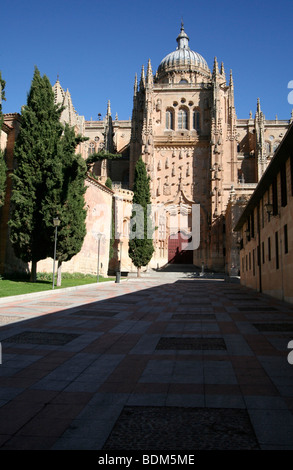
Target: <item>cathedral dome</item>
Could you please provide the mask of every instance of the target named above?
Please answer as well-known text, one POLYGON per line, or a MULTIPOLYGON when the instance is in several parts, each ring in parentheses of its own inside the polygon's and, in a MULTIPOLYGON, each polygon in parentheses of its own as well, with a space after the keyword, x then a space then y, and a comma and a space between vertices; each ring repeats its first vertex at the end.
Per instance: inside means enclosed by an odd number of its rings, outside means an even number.
POLYGON ((207 63, 205 59, 198 53, 191 50, 189 46, 189 38, 184 29, 183 23, 182 25, 180 33, 177 38, 178 45, 176 50, 170 53, 165 57, 164 57, 159 66, 157 72, 159 76, 167 72, 178 71, 195 71, 199 69, 202 69, 209 73, 209 68, 207 63))

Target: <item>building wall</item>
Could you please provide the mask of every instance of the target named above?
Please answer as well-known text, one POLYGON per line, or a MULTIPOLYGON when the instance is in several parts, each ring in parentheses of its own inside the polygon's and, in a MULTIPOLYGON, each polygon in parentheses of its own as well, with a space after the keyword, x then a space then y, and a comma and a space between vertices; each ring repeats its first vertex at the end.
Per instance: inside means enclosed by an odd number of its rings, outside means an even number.
POLYGON ((242 284, 277 298, 293 303, 293 285, 292 281, 293 263, 293 206, 292 175, 291 164, 289 156, 286 162, 287 204, 282 207, 281 192, 282 184, 280 171, 277 174, 277 188, 278 212, 276 215, 268 214, 266 204, 272 202, 272 198, 273 188, 271 183, 268 190, 263 194, 253 212, 254 226, 254 233, 252 228, 251 217, 250 222, 246 221, 242 228, 243 249, 240 250, 241 281, 242 284))
MULTIPOLYGON (((62 263, 62 271, 70 273, 77 272, 87 274, 97 274, 98 268, 98 254, 99 256, 99 273, 104 276, 108 275, 109 255, 109 248, 111 233, 112 208, 113 192, 89 176, 86 180, 85 204, 87 209, 86 226, 86 235, 80 252, 74 256, 71 260, 62 263), (97 236, 98 232, 102 234, 100 242, 100 253, 99 250, 99 244, 97 236)), ((38 262, 38 272, 52 272, 53 260, 50 258, 38 262)))
MULTIPOLYGON (((115 194, 120 187, 125 191, 123 198, 126 214, 122 219, 125 226, 123 238, 123 261, 125 270, 133 270, 130 260, 124 254, 128 252, 126 232, 131 210, 131 197, 126 196, 127 190, 132 188, 135 164, 138 157, 143 156, 151 182, 152 203, 155 209, 154 224, 157 228, 154 237, 155 253, 149 265, 153 268, 168 263, 170 237, 174 231, 174 218, 179 217, 179 207, 184 211, 184 233, 191 234, 191 210, 194 204, 200 204, 200 247, 193 252, 193 264, 201 267, 203 262, 208 269, 234 274, 239 269, 239 256, 236 238, 229 233, 240 208, 231 202, 231 192, 235 191, 237 200, 245 199, 252 192, 271 160, 276 147, 282 139, 290 121, 266 120, 258 100, 255 116, 250 115, 248 119, 237 119, 234 101, 234 86, 232 73, 227 81, 224 66, 219 69, 216 58, 211 72, 207 66, 190 67, 186 62, 159 69, 154 75, 149 61, 146 76, 143 68, 139 84, 135 81, 132 118, 127 120, 112 119, 109 101, 106 115, 103 119, 87 121, 75 111, 69 91, 63 90, 58 79, 53 87, 56 102, 64 105, 61 121, 68 123, 89 140, 80 144, 77 150, 85 159, 92 153, 104 149, 124 154, 122 160, 97 162, 91 170, 98 180, 104 184, 109 175, 115 184, 115 194), (180 110, 187 111, 187 128, 178 128, 178 118, 180 110), (172 111, 173 126, 167 126, 166 111, 172 111), (197 110, 199 114, 199 127, 193 125, 193 114, 197 110)), ((92 217, 97 203, 112 205, 112 199, 105 195, 105 191, 92 180, 86 194, 86 202, 88 206, 87 235, 81 253, 66 265, 66 269, 94 272, 96 246, 91 234, 93 221, 92 217)), ((9 218, 11 186, 7 192, 7 203, 3 209, 0 224, 0 273, 9 267, 15 269, 17 265, 9 248, 7 225, 9 218)), ((11 172, 13 167, 13 147, 18 123, 15 119, 1 136, 1 145, 6 147, 11 159, 11 172)), ((257 286, 257 278, 249 277, 248 283, 257 286)), ((109 224, 109 215, 104 222, 100 219, 101 224, 109 224)), ((51 270, 50 262, 41 264, 51 270)), ((119 262, 119 246, 116 251, 119 262)), ((109 248, 105 245, 105 253, 109 248)))

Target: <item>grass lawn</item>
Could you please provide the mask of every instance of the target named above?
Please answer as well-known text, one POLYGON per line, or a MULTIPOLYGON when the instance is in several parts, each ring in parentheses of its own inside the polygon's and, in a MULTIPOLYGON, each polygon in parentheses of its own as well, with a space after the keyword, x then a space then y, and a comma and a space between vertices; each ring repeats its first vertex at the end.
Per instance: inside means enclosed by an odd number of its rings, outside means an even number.
MULTIPOLYGON (((53 281, 52 274, 42 273, 38 275, 36 283, 29 282, 27 279, 23 278, 18 279, 13 277, 0 279, 0 297, 19 295, 47 290, 52 290, 52 285, 53 281)), ((70 274, 64 273, 62 276, 62 283, 61 287, 57 287, 55 282, 55 289, 78 286, 97 282, 97 276, 91 275, 85 275, 76 273, 74 274, 70 274)), ((99 278, 99 282, 104 282, 114 280, 114 277, 104 278, 100 276, 99 278)))

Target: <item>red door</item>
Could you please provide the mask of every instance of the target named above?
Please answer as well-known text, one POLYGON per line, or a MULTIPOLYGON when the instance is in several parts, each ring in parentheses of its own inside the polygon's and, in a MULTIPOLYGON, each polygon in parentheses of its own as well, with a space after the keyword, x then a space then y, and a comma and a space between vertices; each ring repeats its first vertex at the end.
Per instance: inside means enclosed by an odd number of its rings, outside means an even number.
POLYGON ((193 264, 193 250, 183 250, 182 247, 188 240, 180 231, 178 233, 169 237, 168 244, 168 263, 175 264, 193 264))

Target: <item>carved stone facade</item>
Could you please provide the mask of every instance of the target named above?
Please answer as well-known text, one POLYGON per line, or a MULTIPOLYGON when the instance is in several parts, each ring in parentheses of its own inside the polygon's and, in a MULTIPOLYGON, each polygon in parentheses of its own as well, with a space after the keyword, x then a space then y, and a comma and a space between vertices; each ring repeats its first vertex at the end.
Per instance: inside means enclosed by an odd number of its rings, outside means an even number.
POLYGON ((103 185, 109 176, 113 183, 114 196, 123 193, 123 237, 124 269, 130 271, 134 269, 127 255, 127 235, 130 213, 135 164, 141 154, 150 178, 153 213, 155 251, 149 266, 156 268, 169 262, 182 263, 191 263, 201 268, 203 263, 208 270, 239 274, 239 248, 236 235, 231 236, 231 227, 243 204, 253 192, 289 126, 291 120, 266 120, 258 98, 254 117, 249 113, 248 119, 238 119, 235 111, 233 75, 230 71, 227 81, 223 63, 219 66, 215 57, 212 71, 203 57, 189 47, 189 39, 182 24, 177 40, 177 48, 163 59, 154 73, 149 59, 146 70, 142 67, 140 78, 135 76, 132 118, 127 120, 112 119, 109 100, 105 117, 98 115, 98 120, 87 120, 75 111, 69 91, 63 90, 58 79, 53 87, 56 102, 63 104, 62 121, 74 126, 76 131, 89 138, 76 149, 84 158, 102 149, 122 154, 120 159, 96 163, 92 169, 92 176, 103 185), (199 230, 199 244, 191 245, 196 249, 188 250, 182 248, 182 240, 196 239, 199 230))
MULTIPOLYGON (((211 72, 203 57, 190 49, 188 37, 182 25, 177 41, 177 49, 166 56, 161 62, 154 75, 149 59, 147 71, 142 68, 140 82, 135 78, 131 137, 130 144, 130 187, 132 187, 135 163, 142 154, 150 176, 153 206, 160 205, 165 209, 167 220, 163 240, 158 230, 155 233, 155 246, 164 246, 165 250, 157 249, 153 258, 153 265, 162 265, 172 260, 168 247, 171 234, 168 207, 177 203, 178 213, 180 204, 184 203, 190 212, 194 204, 200 204, 200 244, 188 261, 198 266, 204 265, 212 271, 239 272, 239 262, 235 267, 235 259, 238 255, 237 246, 226 246, 227 241, 231 239, 225 235, 227 205, 252 193, 258 181, 265 170, 277 146, 289 125, 289 121, 266 121, 258 99, 255 118, 250 117, 246 120, 237 120, 234 102, 234 85, 231 71, 227 82, 223 62, 219 68, 216 57, 211 72), (231 199, 231 192, 236 192, 237 197, 231 199), (231 250, 237 254, 231 255, 231 250)), ((190 217, 185 232, 188 237, 194 232, 190 217)), ((180 262, 180 257, 173 262, 180 262)))

